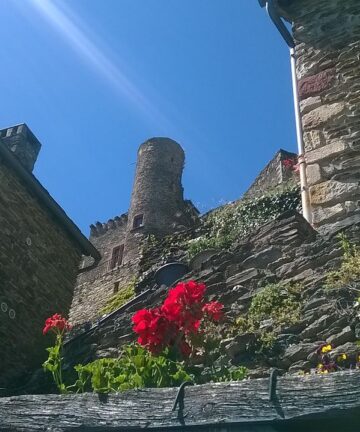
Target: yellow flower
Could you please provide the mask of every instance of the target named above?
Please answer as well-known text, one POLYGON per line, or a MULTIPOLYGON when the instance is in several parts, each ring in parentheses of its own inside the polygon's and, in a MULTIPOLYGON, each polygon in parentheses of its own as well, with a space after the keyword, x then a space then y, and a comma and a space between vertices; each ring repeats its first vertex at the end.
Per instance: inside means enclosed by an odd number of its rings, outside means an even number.
POLYGON ((343 361, 347 359, 347 355, 344 353, 340 354, 337 358, 337 361, 343 361))
POLYGON ((329 344, 327 346, 326 344, 323 348, 322 346, 321 352, 323 353, 326 353, 332 350, 332 346, 329 344))

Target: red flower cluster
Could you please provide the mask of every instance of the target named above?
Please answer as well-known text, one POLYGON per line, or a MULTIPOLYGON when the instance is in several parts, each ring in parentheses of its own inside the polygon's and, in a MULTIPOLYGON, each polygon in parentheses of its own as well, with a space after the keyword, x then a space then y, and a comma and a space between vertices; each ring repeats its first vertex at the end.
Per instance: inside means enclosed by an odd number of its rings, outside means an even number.
POLYGON ((133 330, 139 335, 138 339, 138 343, 147 347, 152 353, 158 353, 166 347, 177 345, 184 356, 189 356, 191 352, 191 348, 186 339, 187 336, 198 332, 202 321, 205 317, 217 322, 223 317, 223 304, 216 302, 204 303, 204 297, 206 286, 202 284, 191 281, 186 283, 180 283, 175 287, 170 290, 168 296, 161 307, 149 310, 143 309, 136 312, 132 319, 134 324, 133 330))
POLYGON ((208 315, 211 319, 215 321, 219 321, 221 318, 223 314, 223 304, 220 303, 216 301, 214 301, 204 305, 202 311, 208 315))
POLYGON ((54 314, 53 316, 46 319, 44 329, 43 327, 43 332, 44 336, 49 330, 51 330, 56 333, 63 332, 64 330, 66 331, 71 329, 71 326, 65 318, 60 315, 62 314, 54 314))
POLYGON ((286 159, 282 160, 282 162, 283 166, 287 169, 292 170, 295 172, 299 172, 299 165, 296 159, 286 159))

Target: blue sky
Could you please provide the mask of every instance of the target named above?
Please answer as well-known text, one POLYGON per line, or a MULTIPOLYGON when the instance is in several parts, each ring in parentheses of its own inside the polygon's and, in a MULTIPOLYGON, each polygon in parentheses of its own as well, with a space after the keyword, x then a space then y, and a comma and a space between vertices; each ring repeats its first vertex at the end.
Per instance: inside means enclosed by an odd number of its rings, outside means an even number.
POLYGON ((43 144, 34 173, 86 235, 90 222, 105 221, 128 210, 138 146, 149 137, 168 136, 178 141, 187 153, 183 182, 186 198, 191 199, 202 212, 240 197, 259 172, 279 148, 296 151, 289 58, 287 48, 256 0, 0 0, 0 46, 1 54, 0 83, 1 105, 0 129, 25 121, 43 144))

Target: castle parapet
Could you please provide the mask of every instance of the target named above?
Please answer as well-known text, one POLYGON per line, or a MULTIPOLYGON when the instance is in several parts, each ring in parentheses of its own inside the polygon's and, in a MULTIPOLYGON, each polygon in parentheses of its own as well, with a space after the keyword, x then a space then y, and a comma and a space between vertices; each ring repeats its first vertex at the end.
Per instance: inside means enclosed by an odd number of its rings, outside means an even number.
POLYGON ((0 137, 2 141, 17 158, 28 171, 32 172, 40 150, 41 148, 41 144, 26 124, 20 124, 4 129, 0 130, 0 137))

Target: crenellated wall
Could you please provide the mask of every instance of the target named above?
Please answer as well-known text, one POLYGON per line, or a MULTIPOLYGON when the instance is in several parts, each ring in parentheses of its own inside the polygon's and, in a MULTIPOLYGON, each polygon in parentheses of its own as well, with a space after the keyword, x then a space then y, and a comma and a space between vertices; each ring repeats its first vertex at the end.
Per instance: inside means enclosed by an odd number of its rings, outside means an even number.
POLYGON ((0 130, 0 137, 2 141, 7 147, 16 157, 23 166, 30 172, 33 170, 34 166, 41 148, 41 144, 26 124, 24 123, 0 130))
POLYGON ((359 217, 360 183, 360 57, 360 2, 356 0, 279 0, 283 15, 293 23, 293 29, 296 46, 298 85, 304 134, 308 180, 309 184, 314 226, 323 230, 322 226, 335 223, 345 225, 351 223, 359 217))

